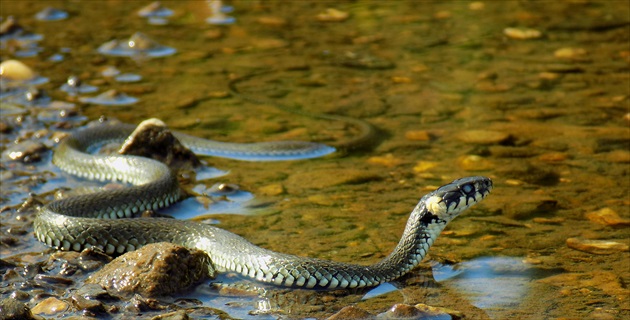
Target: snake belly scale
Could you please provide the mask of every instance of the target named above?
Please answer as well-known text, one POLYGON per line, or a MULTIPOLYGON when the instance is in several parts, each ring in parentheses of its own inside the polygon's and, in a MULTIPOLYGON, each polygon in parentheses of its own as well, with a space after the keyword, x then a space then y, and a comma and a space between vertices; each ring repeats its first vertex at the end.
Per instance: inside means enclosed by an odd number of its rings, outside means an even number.
MULTIPOLYGON (((486 197, 492 189, 492 181, 485 177, 468 177, 453 181, 422 197, 411 213, 400 241, 391 254, 378 263, 371 265, 350 264, 279 253, 256 246, 240 236, 217 227, 192 221, 163 218, 147 218, 135 217, 144 210, 156 210, 178 201, 181 195, 176 176, 166 165, 154 160, 133 156, 106 156, 89 154, 87 150, 105 141, 120 140, 131 128, 103 126, 97 126, 76 132, 62 141, 55 150, 53 162, 66 172, 91 179, 125 181, 134 185, 127 188, 71 197, 51 202, 40 209, 34 222, 35 235, 41 241, 57 249, 78 251, 92 247, 99 248, 109 254, 121 254, 155 242, 169 242, 204 251, 210 259, 209 271, 234 272, 261 282, 287 287, 332 290, 332 289, 370 287, 398 278, 413 269, 424 257, 432 244, 447 224, 462 212, 486 197)), ((182 142, 187 145, 186 136, 182 142)))

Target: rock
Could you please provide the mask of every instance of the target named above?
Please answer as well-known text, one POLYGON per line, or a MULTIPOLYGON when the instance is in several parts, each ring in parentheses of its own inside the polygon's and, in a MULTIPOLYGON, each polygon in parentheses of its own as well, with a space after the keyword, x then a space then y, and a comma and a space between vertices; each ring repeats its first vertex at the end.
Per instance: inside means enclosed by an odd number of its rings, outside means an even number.
POLYGON ((550 285, 561 288, 572 289, 578 291, 588 288, 592 289, 596 288, 611 296, 615 296, 620 300, 626 300, 628 296, 628 291, 623 280, 618 275, 613 272, 595 270, 597 271, 582 273, 563 273, 536 280, 536 282, 550 285))
POLYGON ((606 207, 599 210, 587 213, 585 217, 591 221, 600 224, 617 227, 621 227, 630 226, 630 220, 621 218, 615 211, 610 208, 606 207))
POLYGON ((614 150, 604 155, 606 160, 609 162, 616 163, 629 163, 630 161, 630 151, 626 150, 614 150))
POLYGON ((489 170, 494 168, 495 164, 491 161, 483 157, 476 155, 466 155, 458 158, 458 163, 461 168, 467 171, 480 171, 489 170))
POLYGON ((580 58, 586 55, 587 53, 586 49, 580 48, 574 48, 567 47, 558 49, 554 52, 554 56, 557 58, 566 59, 573 59, 580 58))
POLYGON ((260 17, 255 21, 258 23, 266 26, 277 27, 282 27, 286 25, 287 24, 287 20, 281 17, 267 16, 262 16, 264 17, 260 17))
POLYGON ((461 132, 456 136, 460 141, 473 144, 486 145, 503 143, 512 138, 509 134, 501 132, 488 130, 469 130, 461 132))
POLYGON ((349 13, 345 12, 333 8, 329 8, 325 10, 327 11, 321 13, 316 16, 317 21, 328 22, 339 22, 344 21, 349 18, 349 13))
POLYGON ((537 151, 531 148, 525 147, 502 146, 491 146, 488 148, 491 155, 498 158, 527 158, 532 157, 538 155, 537 151))
POLYGON ((419 310, 423 313, 422 317, 431 319, 436 318, 442 318, 449 317, 454 320, 463 319, 464 317, 462 312, 446 308, 439 307, 435 307, 424 304, 415 304, 415 308, 419 310))
POLYGON ((378 319, 421 319, 423 312, 413 306, 405 304, 396 304, 387 311, 378 315, 378 319))
POLYGON ((560 174, 550 169, 542 168, 538 166, 526 164, 525 165, 519 164, 515 164, 496 169, 507 178, 526 182, 531 184, 543 186, 550 186, 558 184, 560 180, 560 174))
POLYGON ((630 250, 630 248, 627 244, 619 242, 604 240, 593 240, 574 238, 568 238, 567 241, 567 245, 569 248, 590 253, 595 254, 612 254, 617 252, 628 251, 630 250))
POLYGON ((167 313, 151 318, 151 320, 188 320, 189 318, 188 314, 183 310, 167 313))
POLYGON ((31 311, 27 305, 15 299, 11 298, 6 298, 0 301, 0 316, 2 316, 2 319, 9 320, 24 320, 35 319, 31 311))
POLYGON ((440 165, 440 163, 439 162, 431 161, 422 161, 422 160, 417 162, 415 166, 413 167, 413 171, 417 173, 421 173, 426 172, 440 165))
POLYGON ((537 158, 540 160, 546 162, 561 162, 566 160, 570 158, 570 155, 564 152, 550 152, 542 154, 537 158))
MULTIPOLYGON (((20 61, 16 60, 7 60, 0 63, 0 77, 8 80, 15 81, 26 81, 34 79, 36 77, 36 73, 29 67, 20 61)), ((10 20, 6 20, 6 24, 10 20)))
POLYGON ((50 297, 45 299, 37 304, 31 311, 35 314, 44 314, 48 316, 56 315, 57 314, 63 312, 67 310, 69 306, 66 302, 58 299, 54 297, 50 297))
POLYGON ((272 196, 276 196, 284 194, 285 192, 284 186, 282 184, 276 183, 278 184, 271 184, 260 187, 258 190, 261 195, 272 196))
POLYGON ((374 171, 355 169, 316 169, 316 170, 297 172, 293 173, 286 181, 285 185, 289 192, 293 193, 298 190, 301 190, 305 188, 316 189, 323 189, 338 185, 366 183, 365 182, 382 180, 382 176, 374 171))
POLYGON ((339 311, 328 318, 328 320, 334 320, 355 319, 371 319, 376 318, 372 314, 358 307, 354 306, 346 306, 339 311))
POLYGON ((554 199, 548 196, 542 195, 530 194, 525 197, 519 197, 505 203, 503 210, 503 215, 509 218, 519 220, 528 219, 537 214, 543 214, 547 215, 551 212, 555 211, 557 206, 557 200, 554 199))
POLYGON ((410 131, 406 131, 405 133, 405 137, 407 140, 418 141, 430 141, 432 138, 431 134, 428 131, 424 130, 412 130, 410 131))
POLYGON ((387 167, 393 167, 403 163, 403 160, 399 158, 394 157, 392 154, 389 153, 383 156, 374 156, 367 159, 367 162, 371 164, 375 164, 380 165, 387 167))
MULTIPOLYGON (((157 243, 147 245, 135 251, 129 252, 117 258, 89 277, 85 282, 99 284, 112 294, 127 297, 137 293, 145 297, 159 297, 184 290, 201 280, 209 274, 209 260, 206 254, 199 250, 194 250, 168 243, 157 243)), ((214 276, 214 270, 209 276, 214 276)))
POLYGON ((75 291, 71 297, 71 300, 75 308, 94 315, 100 314, 106 311, 104 306, 103 301, 116 300, 99 285, 97 284, 84 284, 79 290, 75 291))
POLYGON ((42 153, 46 151, 47 149, 43 143, 31 140, 26 140, 19 143, 8 148, 3 152, 2 156, 14 161, 20 161, 25 163, 29 163, 39 161, 42 157, 42 153))
POLYGON ((127 154, 148 157, 163 162, 172 167, 183 169, 192 169, 201 166, 201 163, 194 153, 180 143, 162 121, 158 119, 153 118, 141 122, 138 126, 121 147, 119 151, 120 154, 127 154))
POLYGON ((534 39, 540 38, 542 36, 542 32, 538 30, 534 29, 522 28, 505 28, 503 31, 504 35, 505 35, 510 38, 515 39, 521 40, 534 39))

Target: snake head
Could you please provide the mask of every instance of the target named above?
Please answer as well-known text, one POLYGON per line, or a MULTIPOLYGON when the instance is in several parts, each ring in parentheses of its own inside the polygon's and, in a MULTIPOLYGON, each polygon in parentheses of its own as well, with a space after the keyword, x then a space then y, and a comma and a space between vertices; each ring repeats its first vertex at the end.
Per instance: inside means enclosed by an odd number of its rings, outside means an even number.
POLYGON ((447 222, 457 217, 460 213, 479 202, 487 196, 493 188, 493 184, 491 179, 483 176, 476 176, 457 179, 450 183, 439 188, 435 191, 429 194, 425 202, 426 207, 433 217, 447 222))

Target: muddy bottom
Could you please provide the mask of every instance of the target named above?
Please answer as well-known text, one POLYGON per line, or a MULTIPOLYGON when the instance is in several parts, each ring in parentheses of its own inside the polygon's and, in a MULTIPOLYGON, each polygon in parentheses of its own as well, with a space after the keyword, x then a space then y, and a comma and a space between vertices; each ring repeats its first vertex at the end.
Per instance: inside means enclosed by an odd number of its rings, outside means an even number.
MULTIPOLYGON (((495 188, 489 198, 449 224, 418 269, 394 282, 361 292, 321 292, 278 290, 264 296, 224 293, 207 280, 187 292, 158 299, 138 297, 123 302, 92 293, 104 307, 92 315, 119 319, 151 317, 181 311, 194 318, 326 318, 351 305, 356 316, 403 317, 400 305, 441 307, 468 318, 559 318, 621 319, 630 317, 630 254, 628 249, 630 144, 629 7, 624 1, 523 2, 519 1, 435 2, 423 1, 329 3, 229 1, 234 24, 215 25, 205 20, 212 15, 206 1, 161 2, 174 13, 162 25, 138 16, 138 11, 150 2, 2 1, 2 23, 14 17, 23 29, 2 29, 0 58, 20 60, 48 81, 9 79, 2 73, 1 143, 0 294, 25 305, 37 316, 56 318, 78 316, 91 306, 79 303, 85 278, 105 263, 97 258, 61 254, 34 239, 32 223, 38 207, 63 194, 104 186, 64 174, 50 162, 57 139, 86 123, 104 117, 135 124, 148 118, 160 118, 172 129, 215 140, 237 142, 303 140, 334 144, 361 135, 361 129, 344 121, 307 116, 302 113, 341 115, 366 120, 378 130, 370 145, 311 160, 280 162, 249 162, 204 157, 205 171, 185 174, 185 188, 200 194, 166 210, 172 216, 215 224, 273 251, 369 265, 385 257, 398 242, 408 215, 422 195, 454 179, 477 174, 493 178, 495 188), (164 49, 125 56, 106 56, 98 47, 113 40, 127 39, 138 31, 174 52, 164 49), (112 89, 139 100, 132 104, 91 103, 83 97, 93 97, 112 89), (99 89, 92 93, 60 90, 71 75, 99 89), (34 15, 48 6, 67 11, 67 19, 41 22, 34 15), (36 100, 21 90, 36 87, 51 99, 36 100), (221 184, 237 187, 239 193, 226 195, 214 193, 221 184), (139 75, 141 79, 126 76, 117 81, 115 74, 139 75)), ((221 275, 223 281, 233 280, 231 275, 221 275)))

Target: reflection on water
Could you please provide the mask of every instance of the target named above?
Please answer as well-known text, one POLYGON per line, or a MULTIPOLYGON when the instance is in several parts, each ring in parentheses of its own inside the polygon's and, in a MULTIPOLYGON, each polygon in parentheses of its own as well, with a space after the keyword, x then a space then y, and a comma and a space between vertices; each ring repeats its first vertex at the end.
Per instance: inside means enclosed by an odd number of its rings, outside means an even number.
POLYGON ((535 277, 535 269, 530 265, 523 262, 521 258, 503 257, 481 257, 452 266, 439 264, 433 267, 433 274, 436 281, 446 286, 453 287, 462 295, 470 300, 471 304, 486 311, 491 318, 498 318, 495 312, 517 307, 528 294, 529 284, 535 277))

